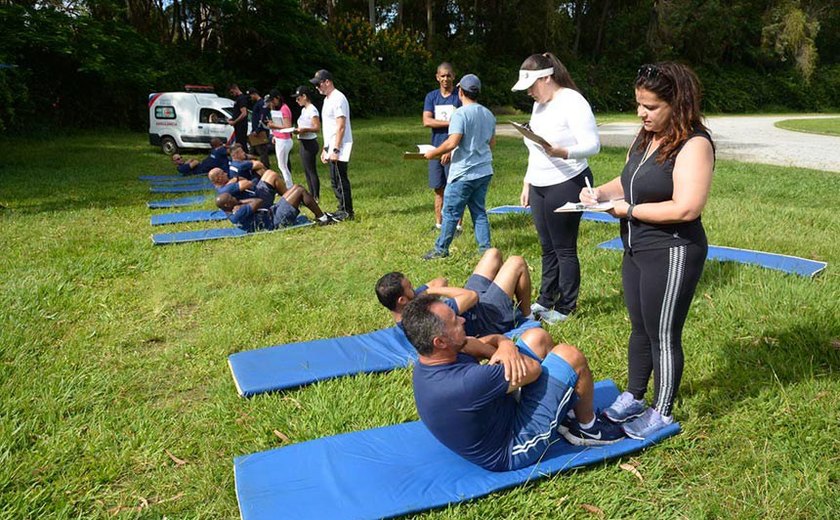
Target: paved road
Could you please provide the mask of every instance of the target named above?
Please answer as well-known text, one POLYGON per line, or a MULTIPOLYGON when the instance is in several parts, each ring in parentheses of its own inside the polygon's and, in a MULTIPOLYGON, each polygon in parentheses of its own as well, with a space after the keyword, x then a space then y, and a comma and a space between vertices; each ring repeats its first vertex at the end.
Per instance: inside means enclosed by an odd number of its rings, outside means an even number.
MULTIPOLYGON (((788 119, 827 117, 839 117, 836 115, 805 115, 801 116, 717 116, 708 118, 707 123, 711 130, 717 147, 717 158, 749 162, 787 166, 796 166, 829 171, 840 172, 840 137, 817 135, 779 129, 774 126, 775 122, 788 119)), ((604 146, 626 147, 630 145, 639 127, 639 123, 609 123, 599 127, 601 141, 604 146)), ((504 135, 518 135, 513 127, 502 126, 499 132, 504 135)))

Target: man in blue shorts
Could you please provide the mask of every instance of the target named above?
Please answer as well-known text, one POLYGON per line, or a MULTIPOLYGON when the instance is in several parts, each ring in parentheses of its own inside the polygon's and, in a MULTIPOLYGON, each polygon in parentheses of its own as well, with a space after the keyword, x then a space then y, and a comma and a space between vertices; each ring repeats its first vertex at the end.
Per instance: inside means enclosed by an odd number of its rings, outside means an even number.
POLYGON ((201 161, 193 159, 189 160, 184 160, 180 154, 173 154, 171 160, 175 165, 178 172, 182 175, 207 174, 213 168, 220 168, 228 172, 229 166, 227 151, 222 140, 218 138, 213 138, 210 143, 212 148, 208 157, 201 161))
MULTIPOLYGON (((461 106, 461 102, 454 88, 454 74, 452 65, 444 61, 437 68, 435 77, 439 84, 439 88, 428 93, 425 98, 422 118, 424 126, 431 129, 431 145, 437 147, 448 138, 449 122, 456 109, 461 106)), ((434 192, 435 226, 439 230, 442 224, 442 213, 444 191, 447 183, 451 153, 445 153, 438 159, 431 159, 428 164, 429 186, 434 192)))
POLYGON ((531 282, 527 263, 521 256, 511 256, 503 264, 501 251, 492 247, 484 254, 463 288, 449 287, 446 279, 439 278, 413 290, 411 283, 402 273, 394 272, 382 276, 376 285, 375 290, 380 303, 390 310, 396 322, 401 321, 404 308, 419 294, 424 293, 444 298, 444 302, 457 314, 464 317, 467 334, 471 336, 481 336, 491 334, 503 334, 513 329, 522 317, 533 318, 530 311, 531 293, 531 282), (514 298, 519 304, 514 306, 514 298))
POLYGON ((285 184, 281 182, 277 173, 272 170, 265 170, 261 177, 256 181, 230 176, 219 168, 215 168, 207 175, 218 195, 228 194, 239 200, 251 198, 258 198, 264 201, 263 207, 267 208, 274 203, 275 196, 285 190, 285 184))
POLYGON ((243 147, 238 143, 230 146, 230 156, 231 158, 229 170, 231 177, 239 177, 244 179, 253 180, 259 179, 266 167, 263 163, 257 160, 249 160, 247 155, 243 147))
MULTIPOLYGON (((229 193, 220 193, 215 199, 217 207, 226 212, 231 223, 247 232, 264 231, 269 231, 294 225, 299 212, 299 207, 302 203, 313 213, 318 224, 324 225, 334 223, 335 219, 330 215, 323 212, 314 199, 302 186, 296 184, 282 192, 281 197, 276 204, 266 206, 265 199, 256 197, 239 200, 229 193)), ((285 188, 285 184, 280 182, 280 184, 285 188)))
POLYGON ((455 110, 449 125, 449 136, 437 147, 425 153, 425 158, 430 160, 451 152, 452 158, 445 191, 442 212, 442 227, 434 248, 423 256, 424 261, 449 256, 449 247, 456 233, 458 220, 463 216, 465 208, 469 208, 474 227, 475 237, 480 253, 491 247, 490 228, 485 207, 486 196, 493 173, 492 160, 492 149, 495 145, 495 119, 491 112, 477 101, 481 88, 481 83, 478 77, 472 74, 466 74, 457 85, 459 98, 463 106, 455 110))
POLYGON ((613 443, 623 438, 622 428, 597 417, 593 408, 593 379, 585 356, 574 346, 558 344, 542 359, 516 347, 512 341, 498 335, 480 339, 468 336, 464 329, 464 319, 456 315, 450 307, 432 295, 420 295, 405 308, 402 323, 406 335, 420 356, 413 373, 415 403, 422 422, 441 443, 460 456, 490 471, 516 470, 538 462, 550 445, 562 436, 574 445, 601 445, 613 443))

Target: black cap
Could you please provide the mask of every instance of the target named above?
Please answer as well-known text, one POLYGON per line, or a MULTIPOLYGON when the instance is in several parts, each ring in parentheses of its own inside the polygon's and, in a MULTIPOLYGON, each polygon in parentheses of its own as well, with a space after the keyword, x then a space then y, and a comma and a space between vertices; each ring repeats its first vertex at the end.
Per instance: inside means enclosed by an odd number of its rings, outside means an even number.
POLYGON ((326 80, 333 80, 331 73, 325 69, 321 69, 316 72, 313 78, 309 80, 313 85, 317 85, 326 80))
POLYGON ((246 92, 249 95, 255 94, 259 95, 260 94, 258 90, 257 89, 253 87, 249 87, 246 92))
POLYGON ((291 96, 293 98, 300 97, 298 96, 305 95, 311 98, 311 90, 309 87, 305 86, 301 85, 303 86, 298 86, 294 92, 291 96))

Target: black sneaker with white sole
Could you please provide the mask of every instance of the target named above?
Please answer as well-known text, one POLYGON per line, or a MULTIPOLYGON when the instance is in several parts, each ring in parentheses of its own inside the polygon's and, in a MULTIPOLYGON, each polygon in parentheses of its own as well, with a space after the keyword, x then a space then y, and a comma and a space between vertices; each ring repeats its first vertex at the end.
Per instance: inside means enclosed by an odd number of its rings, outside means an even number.
POLYGON ((572 420, 560 425, 557 429, 569 443, 578 446, 594 446, 612 444, 626 437, 621 427, 608 421, 602 420, 596 416, 595 422, 590 428, 584 429, 577 420, 572 420))

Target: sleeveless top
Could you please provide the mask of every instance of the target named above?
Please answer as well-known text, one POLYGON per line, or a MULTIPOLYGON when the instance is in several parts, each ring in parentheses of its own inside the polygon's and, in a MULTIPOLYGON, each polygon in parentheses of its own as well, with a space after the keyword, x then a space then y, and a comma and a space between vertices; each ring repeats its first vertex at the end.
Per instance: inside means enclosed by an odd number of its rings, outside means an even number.
MULTIPOLYGON (((639 166, 646 150, 637 150, 635 140, 629 158, 621 174, 621 180, 625 201, 631 204, 655 203, 673 199, 673 172, 675 161, 685 142, 680 146, 672 157, 660 164, 656 160, 659 154, 659 149, 653 152, 644 163, 639 166)), ((630 222, 625 218, 620 219, 621 240, 626 251, 638 251, 667 248, 690 244, 707 245, 706 234, 699 216, 693 221, 668 224, 654 224, 635 220, 630 222)), ((714 142, 707 131, 697 128, 686 140, 699 136, 709 140, 714 150, 714 142)))

